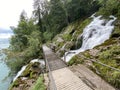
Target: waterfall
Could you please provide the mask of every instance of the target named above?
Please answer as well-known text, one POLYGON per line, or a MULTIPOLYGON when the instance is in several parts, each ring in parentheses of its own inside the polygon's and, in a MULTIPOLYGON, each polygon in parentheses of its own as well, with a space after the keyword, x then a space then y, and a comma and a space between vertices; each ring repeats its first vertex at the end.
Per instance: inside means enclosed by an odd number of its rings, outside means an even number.
POLYGON ((80 48, 76 50, 72 50, 68 52, 65 53, 66 62, 68 62, 71 58, 77 54, 86 50, 94 48, 94 47, 103 43, 104 43, 104 41, 108 40, 111 34, 113 29, 114 29, 113 23, 116 19, 115 17, 111 15, 112 16, 109 16, 110 19, 109 20, 101 19, 102 16, 99 16, 95 17, 94 14, 90 17, 94 19, 93 20, 89 25, 85 27, 81 36, 82 36, 82 44, 81 48, 80 48))

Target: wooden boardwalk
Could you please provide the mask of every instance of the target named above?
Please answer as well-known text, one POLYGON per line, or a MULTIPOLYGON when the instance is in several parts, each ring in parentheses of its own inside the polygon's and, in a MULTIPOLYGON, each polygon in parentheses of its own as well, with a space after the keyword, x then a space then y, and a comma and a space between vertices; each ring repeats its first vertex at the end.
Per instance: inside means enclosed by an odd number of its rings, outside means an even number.
POLYGON ((93 90, 88 86, 79 78, 68 68, 67 67, 65 68, 61 68, 63 69, 56 70, 52 72, 55 82, 57 89, 58 90, 93 90))
POLYGON ((70 67, 69 67, 71 71, 73 71, 75 75, 76 75, 81 79, 83 79, 81 80, 85 83, 94 90, 115 90, 115 88, 114 88, 106 82, 100 77, 93 72, 91 70, 80 64, 78 65, 74 65, 70 67))
POLYGON ((43 50, 46 62, 46 65, 48 69, 49 73, 48 76, 49 74, 49 80, 50 78, 49 82, 50 82, 49 86, 50 86, 49 90, 116 90, 112 87, 99 77, 97 75, 93 74, 93 72, 85 68, 81 65, 74 67, 67 67, 67 65, 53 52, 48 47, 44 45, 43 48, 43 50))
POLYGON ((43 46, 43 50, 45 58, 47 61, 49 65, 51 71, 57 70, 63 68, 68 66, 63 62, 65 61, 63 61, 58 57, 57 56, 54 52, 50 51, 52 50, 46 46, 43 46))

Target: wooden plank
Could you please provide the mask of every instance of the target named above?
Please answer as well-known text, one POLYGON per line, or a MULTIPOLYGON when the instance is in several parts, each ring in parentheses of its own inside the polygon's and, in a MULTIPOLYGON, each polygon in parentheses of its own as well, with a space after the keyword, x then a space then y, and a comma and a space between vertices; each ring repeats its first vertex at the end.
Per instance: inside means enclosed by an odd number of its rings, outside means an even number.
POLYGON ((71 67, 70 66, 71 71, 73 71, 76 75, 77 76, 83 80, 87 85, 96 90, 117 90, 114 88, 106 82, 100 77, 86 67, 80 64, 79 65, 75 65, 71 67))

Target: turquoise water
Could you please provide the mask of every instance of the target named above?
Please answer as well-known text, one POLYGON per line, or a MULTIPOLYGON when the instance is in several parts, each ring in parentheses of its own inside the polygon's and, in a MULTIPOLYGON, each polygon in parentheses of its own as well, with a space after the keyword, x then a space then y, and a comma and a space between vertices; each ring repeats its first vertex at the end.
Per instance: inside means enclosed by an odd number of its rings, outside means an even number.
MULTIPOLYGON (((0 90, 8 90, 9 85, 10 85, 11 79, 12 78, 8 77, 10 70, 7 66, 5 62, 5 54, 1 53, 0 54, 0 90)), ((10 35, 11 35, 13 34, 8 32, 10 31, 6 32, 2 32, 0 29, 0 52, 3 48, 4 49, 9 47, 9 41, 10 35)))
POLYGON ((10 84, 11 78, 7 77, 9 73, 10 70, 9 69, 6 64, 2 61, 0 63, 0 90, 8 90, 8 88, 10 84))

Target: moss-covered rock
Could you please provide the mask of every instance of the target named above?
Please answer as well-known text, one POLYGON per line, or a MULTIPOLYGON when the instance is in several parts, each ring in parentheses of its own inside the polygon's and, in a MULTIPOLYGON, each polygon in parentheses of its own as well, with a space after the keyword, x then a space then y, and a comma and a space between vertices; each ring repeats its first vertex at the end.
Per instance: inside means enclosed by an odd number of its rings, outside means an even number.
POLYGON ((41 69, 40 65, 42 65, 38 62, 33 62, 35 63, 31 62, 27 65, 26 69, 22 72, 22 73, 11 85, 9 89, 10 90, 17 90, 15 89, 19 90, 23 89, 21 90, 26 90, 30 89, 31 85, 33 85, 38 78, 41 73, 41 69))

